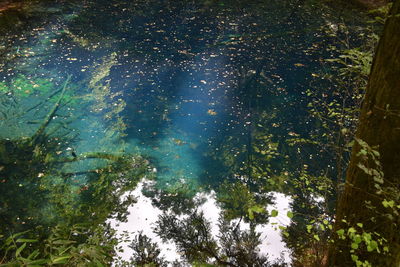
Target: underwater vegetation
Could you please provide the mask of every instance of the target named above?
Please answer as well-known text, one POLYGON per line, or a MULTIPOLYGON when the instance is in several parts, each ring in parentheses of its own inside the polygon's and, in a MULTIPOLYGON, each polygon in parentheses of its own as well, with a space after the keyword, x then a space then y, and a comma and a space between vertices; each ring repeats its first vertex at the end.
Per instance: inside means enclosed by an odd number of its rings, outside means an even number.
MULTIPOLYGON (((1 238, 3 242, 1 256, 1 263, 9 261, 9 266, 18 266, 22 264, 46 265, 51 264, 82 264, 87 261, 103 264, 110 263, 115 253, 115 244, 114 231, 110 229, 106 220, 112 218, 121 221, 126 219, 127 209, 136 200, 126 192, 134 189, 139 180, 144 176, 151 177, 147 160, 138 155, 121 152, 121 147, 114 147, 112 154, 101 149, 102 142, 98 139, 97 151, 76 151, 74 147, 79 143, 81 132, 76 132, 77 123, 84 114, 74 111, 78 103, 100 115, 105 114, 103 123, 111 121, 111 116, 117 116, 121 109, 117 106, 104 104, 109 98, 110 91, 100 91, 105 88, 100 81, 109 74, 99 75, 94 73, 85 95, 76 95, 77 86, 72 84, 70 74, 59 89, 54 82, 41 78, 35 79, 21 74, 6 82, 1 82, 2 132, 0 143, 0 172, 1 182, 0 195, 1 238), (38 242, 43 242, 42 247, 32 246, 38 242), (87 251, 87 255, 82 257, 82 251, 87 251), (89 99, 89 94, 98 96, 89 99)), ((123 129, 110 126, 104 138, 110 139, 118 130, 123 134, 123 129)))
MULTIPOLYGON (((324 266, 333 229, 336 199, 343 185, 359 113, 380 26, 364 22, 371 16, 325 1, 178 1, 124 1, 114 0, 60 1, 47 1, 39 11, 50 10, 40 21, 36 16, 18 17, 18 27, 0 31, 0 76, 0 263, 9 266, 112 266, 285 266, 284 262, 273 262, 259 247, 263 241, 261 227, 271 224, 271 218, 285 219, 288 224, 274 223, 288 249, 286 261, 292 260, 293 266, 324 266), (173 242, 179 254, 174 262, 165 260, 165 251, 143 233, 116 233, 110 222, 125 222, 136 200, 132 192, 143 177, 152 180, 143 186, 142 193, 160 213, 153 233, 166 242, 173 242), (285 214, 268 208, 274 203, 274 192, 283 193, 291 199, 290 210, 285 214), (208 199, 214 200, 220 219, 216 222, 209 221, 199 209, 208 199), (131 258, 119 258, 123 243, 128 242, 133 253, 131 258), (30 24, 28 17, 38 21, 23 31, 17 32, 24 25, 30 24), (213 223, 219 226, 216 233, 212 228, 213 223)), ((12 23, 12 13, 4 17, 0 6, 0 22, 9 27, 12 23)), ((145 216, 139 208, 136 217, 145 216)))

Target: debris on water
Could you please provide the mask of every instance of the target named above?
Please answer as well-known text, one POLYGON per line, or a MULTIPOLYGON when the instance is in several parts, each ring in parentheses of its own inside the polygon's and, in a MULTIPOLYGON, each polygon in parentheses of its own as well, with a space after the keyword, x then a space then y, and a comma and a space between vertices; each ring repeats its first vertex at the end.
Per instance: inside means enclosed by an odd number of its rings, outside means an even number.
POLYGON ((210 109, 206 112, 210 115, 213 116, 217 115, 217 112, 212 109, 210 109))
POLYGON ((183 145, 187 143, 185 142, 184 141, 180 139, 172 138, 173 142, 177 145, 183 145))

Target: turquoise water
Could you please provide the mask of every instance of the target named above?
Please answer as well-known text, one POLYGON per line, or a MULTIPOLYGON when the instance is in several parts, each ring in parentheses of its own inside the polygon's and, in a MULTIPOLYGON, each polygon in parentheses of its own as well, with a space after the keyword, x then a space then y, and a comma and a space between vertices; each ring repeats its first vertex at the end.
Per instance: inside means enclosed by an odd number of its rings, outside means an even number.
MULTIPOLYGON (((310 169, 321 164, 321 157, 329 163, 329 156, 317 151, 294 150, 285 143, 286 138, 306 136, 315 123, 307 114, 308 99, 305 93, 320 69, 320 58, 330 57, 332 53, 322 48, 335 41, 326 37, 321 27, 339 17, 316 14, 313 3, 300 4, 295 1, 250 1, 245 4, 232 1, 149 1, 85 1, 81 3, 46 4, 42 10, 47 16, 25 22, 30 28, 17 34, 11 29, 2 41, 5 58, 0 70, 0 80, 10 85, 20 76, 32 85, 39 77, 51 82, 53 91, 60 88, 70 74, 72 78, 69 86, 70 102, 60 107, 57 121, 73 118, 67 128, 59 130, 71 137, 61 153, 82 155, 88 152, 103 152, 138 153, 148 158, 160 186, 182 180, 197 186, 215 185, 226 179, 255 175, 268 177, 296 168, 300 158, 308 163, 310 169), (126 129, 116 127, 119 117, 126 125, 126 129), (122 108, 113 111, 120 103, 122 108)), ((45 101, 32 112, 25 113, 20 117, 3 123, 2 137, 11 138, 33 135, 37 126, 32 120, 43 117, 53 104, 45 101)), ((15 109, 28 109, 49 95, 40 92, 23 99, 15 109)), ((98 162, 91 163, 88 161, 65 165, 64 169, 83 171, 95 167, 98 162)))
MULTIPOLYGON (((57 230, 55 226, 66 225, 65 233, 75 239, 71 231, 82 224, 90 229, 76 244, 92 242, 87 239, 94 227, 107 242, 113 242, 103 225, 112 226, 120 234, 125 230, 145 231, 149 236, 156 237, 154 224, 160 224, 160 214, 172 215, 177 223, 183 223, 182 216, 204 210, 213 226, 214 237, 233 234, 247 242, 247 227, 256 227, 261 236, 254 235, 250 243, 260 242, 264 255, 269 249, 266 244, 271 241, 275 259, 285 246, 290 250, 285 257, 295 260, 300 249, 302 256, 314 250, 318 240, 323 250, 328 242, 324 224, 333 218, 337 187, 345 168, 348 151, 338 151, 336 147, 348 146, 354 124, 353 92, 341 93, 348 88, 339 82, 337 64, 324 60, 336 58, 346 49, 359 46, 363 35, 370 35, 356 12, 345 15, 346 7, 324 5, 318 1, 278 0, 258 1, 213 0, 195 1, 136 0, 132 1, 110 0, 58 0, 0 5, 0 236, 26 230, 44 240, 57 230), (334 122, 338 116, 326 112, 334 102, 343 104, 350 116, 334 122), (311 102, 322 109, 322 116, 310 114, 311 102), (217 234, 217 224, 231 223, 229 233, 223 226, 217 234), (311 224, 316 231, 319 237, 308 229, 311 224)), ((132 253, 128 249, 124 256, 127 260, 132 253)), ((117 241, 121 244, 127 242, 124 237, 117 241)))

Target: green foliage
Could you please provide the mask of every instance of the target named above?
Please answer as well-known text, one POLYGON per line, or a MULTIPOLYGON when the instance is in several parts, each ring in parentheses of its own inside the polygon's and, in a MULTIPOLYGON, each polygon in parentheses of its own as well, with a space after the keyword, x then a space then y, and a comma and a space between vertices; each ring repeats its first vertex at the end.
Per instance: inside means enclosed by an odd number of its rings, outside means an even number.
MULTIPOLYGON (((361 171, 371 178, 370 184, 376 189, 375 194, 365 192, 363 188, 354 188, 369 195, 370 199, 365 202, 365 208, 370 210, 370 217, 364 221, 358 222, 349 222, 345 219, 342 219, 341 228, 336 231, 336 238, 347 243, 350 248, 350 255, 352 260, 356 266, 372 266, 370 262, 366 258, 383 257, 390 257, 390 240, 385 239, 381 233, 375 231, 375 224, 380 223, 378 218, 387 218, 395 227, 398 223, 399 210, 400 206, 395 203, 400 203, 399 198, 398 189, 392 184, 387 182, 385 179, 380 159, 379 147, 372 147, 359 138, 355 138, 355 148, 357 152, 356 156, 358 161, 357 166, 361 171)), ((346 181, 346 187, 353 187, 355 186, 346 181)), ((335 242, 335 239, 330 242, 335 242)))
POLYGON ((224 218, 228 220, 239 219, 244 219, 245 221, 249 221, 260 223, 264 223, 268 220, 267 213, 265 209, 266 205, 270 203, 270 199, 267 197, 258 197, 250 191, 249 187, 245 184, 240 182, 230 183, 226 182, 221 185, 217 195, 217 200, 223 211, 224 218))
POLYGON ((157 243, 153 243, 150 238, 149 238, 141 232, 137 235, 136 235, 129 247, 133 249, 133 255, 130 260, 130 262, 133 266, 142 267, 162 267, 167 266, 165 259, 160 255, 161 251, 158 246, 157 243))
POLYGON ((211 234, 211 226, 209 222, 205 220, 204 215, 201 213, 193 212, 186 218, 182 220, 177 220, 173 214, 164 214, 160 216, 156 226, 155 232, 165 241, 173 240, 176 245, 178 251, 184 254, 188 262, 198 261, 203 262, 208 262, 208 260, 218 254, 218 244, 211 234))
POLYGON ((288 140, 293 146, 300 146, 304 144, 317 147, 320 152, 320 157, 331 158, 329 164, 334 167, 330 174, 336 183, 340 183, 344 178, 345 167, 348 163, 354 134, 359 113, 371 66, 373 53, 377 42, 377 36, 374 31, 374 29, 368 28, 357 29, 356 31, 363 45, 355 48, 351 40, 351 28, 339 22, 334 28, 329 24, 326 28, 327 33, 331 33, 335 41, 336 45, 332 45, 328 48, 332 54, 332 58, 326 59, 322 62, 322 71, 317 74, 313 74, 313 80, 311 84, 311 89, 305 91, 310 100, 308 106, 310 114, 314 120, 315 125, 314 129, 310 131, 308 138, 295 137, 288 140))
POLYGON ((276 210, 272 210, 270 216, 273 217, 277 217, 278 215, 278 211, 276 210))
MULTIPOLYGON (((372 61, 373 54, 377 40, 376 30, 372 27, 364 28, 354 28, 346 25, 342 22, 327 23, 325 30, 332 38, 333 44, 329 46, 332 58, 322 60, 321 72, 311 74, 313 80, 310 88, 306 92, 309 101, 307 105, 314 124, 307 137, 299 136, 293 136, 288 139, 289 144, 295 148, 313 148, 317 150, 318 162, 310 167, 306 164, 304 170, 298 174, 290 174, 289 183, 289 188, 292 188, 294 201, 291 205, 294 213, 293 222, 286 228, 289 234, 286 238, 288 245, 293 251, 293 257, 298 265, 316 266, 323 265, 324 257, 328 250, 327 242, 334 236, 331 223, 334 213, 337 190, 344 179, 346 167, 349 163, 351 148, 354 143, 353 139, 361 105, 372 61), (362 46, 355 46, 352 37, 356 33, 362 46), (312 174, 307 171, 312 170, 312 174)), ((310 154, 310 159, 315 156, 310 154)))
POLYGON ((367 175, 371 177, 376 191, 376 195, 381 198, 380 204, 383 205, 378 207, 374 207, 367 202, 369 208, 374 209, 382 215, 388 218, 394 222, 396 222, 396 218, 400 215, 400 197, 398 193, 398 188, 391 183, 387 182, 384 176, 383 170, 380 159, 379 147, 373 147, 369 146, 366 142, 356 137, 355 141, 359 147, 359 152, 356 154, 359 159, 357 166, 359 168, 367 175), (384 208, 382 211, 382 207, 384 208))
POLYGON ((211 265, 224 266, 270 266, 266 257, 260 255, 258 247, 261 243, 260 236, 253 227, 246 231, 242 231, 238 224, 230 222, 222 217, 219 222, 219 231, 218 240, 212 235, 210 222, 205 219, 202 212, 191 211, 190 215, 178 220, 174 214, 164 214, 159 217, 156 228, 156 233, 165 241, 173 241, 178 249, 189 263, 198 266, 207 266, 211 265))
POLYGON ((116 239, 112 237, 112 232, 105 226, 100 225, 93 228, 82 225, 64 226, 58 225, 52 229, 51 235, 47 238, 43 240, 22 238, 21 237, 33 234, 29 231, 27 231, 12 235, 7 238, 2 240, 2 245, 1 250, 6 252, 3 256, 2 263, 7 259, 7 263, 0 266, 51 266, 55 265, 66 266, 87 266, 88 262, 96 266, 108 266, 112 261, 114 253, 114 247, 116 244, 116 239), (39 240, 42 243, 38 244, 39 240))
POLYGON ((180 180, 172 180, 167 184, 162 184, 161 182, 155 183, 147 183, 144 185, 143 194, 148 197, 152 199, 152 204, 161 209, 162 210, 166 210, 170 209, 176 214, 183 214, 188 212, 196 207, 200 206, 206 199, 196 196, 197 191, 196 184, 190 181, 180 180))
POLYGON ((102 118, 109 123, 109 128, 110 138, 114 132, 118 132, 123 135, 126 128, 125 122, 124 121, 120 114, 126 107, 126 103, 121 96, 122 92, 112 92, 110 85, 110 80, 105 79, 110 73, 112 67, 117 64, 117 54, 114 52, 102 59, 102 62, 97 64, 93 70, 89 82, 89 94, 84 97, 88 102, 92 102, 91 108, 91 112, 101 114, 102 118))
POLYGON ((351 258, 356 266, 363 266, 368 267, 372 266, 367 260, 363 260, 366 254, 372 253, 374 252, 380 254, 386 254, 389 252, 389 248, 387 244, 387 240, 381 237, 379 233, 366 231, 362 223, 357 223, 354 227, 350 226, 346 220, 341 220, 347 228, 342 228, 336 231, 338 238, 344 240, 348 239, 351 245, 351 258))
MULTIPOLYGON (((21 103, 29 102, 34 98, 38 98, 32 107, 28 107, 28 111, 35 109, 40 112, 44 102, 54 102, 33 135, 21 138, 14 136, 0 139, 0 175, 1 179, 0 196, 1 235, 6 236, 10 233, 20 232, 24 238, 16 239, 15 234, 5 240, 0 251, 1 262, 11 266, 30 265, 45 266, 52 265, 75 266, 87 266, 88 262, 96 266, 109 266, 117 245, 113 232, 105 223, 107 219, 114 218, 120 221, 126 220, 128 206, 135 202, 134 196, 125 193, 132 191, 140 179, 146 175, 148 161, 139 156, 119 153, 121 147, 116 147, 113 153, 88 152, 77 155, 74 151, 68 153, 76 137, 69 135, 71 119, 64 122, 53 121, 63 110, 59 107, 75 103, 67 80, 62 90, 56 90, 53 84, 43 79, 31 80, 23 76, 18 76, 9 84, 1 83, 2 103, 21 108, 21 103), (76 167, 80 165, 87 167, 83 170, 76 167), (26 228, 30 232, 23 232, 26 228)), ((18 120, 18 112, 4 115, 4 119, 18 120)), ((110 112, 117 114, 121 111, 110 108, 110 112)), ((72 114, 67 112, 61 115, 69 118, 72 114)), ((122 129, 118 128, 111 131, 115 133, 122 129)), ((93 104, 86 101, 85 105, 93 104)))
POLYGON ((308 174, 307 170, 304 170, 296 176, 291 176, 288 180, 289 186, 293 191, 291 194, 294 200, 291 204, 291 210, 286 214, 291 220, 291 224, 285 228, 281 228, 284 240, 286 240, 288 246, 292 251, 292 256, 298 264, 312 264, 316 266, 320 265, 323 261, 328 249, 328 241, 331 234, 332 227, 331 223, 334 204, 332 200, 333 187, 333 183, 329 177, 323 176, 315 176, 308 174))

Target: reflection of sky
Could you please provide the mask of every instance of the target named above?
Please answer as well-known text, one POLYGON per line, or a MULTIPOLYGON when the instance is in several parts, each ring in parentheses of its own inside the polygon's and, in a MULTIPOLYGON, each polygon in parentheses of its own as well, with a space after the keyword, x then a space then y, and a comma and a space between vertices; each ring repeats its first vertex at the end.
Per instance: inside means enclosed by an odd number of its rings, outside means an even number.
MULTIPOLYGON (((174 179, 186 178, 195 181, 204 172, 213 172, 214 165, 204 164, 205 154, 214 142, 224 140, 225 135, 231 135, 241 140, 233 144, 239 147, 246 138, 240 138, 244 133, 244 119, 249 113, 244 95, 235 95, 237 73, 232 72, 242 66, 245 71, 254 71, 260 58, 268 59, 265 70, 266 88, 284 96, 285 101, 280 105, 299 104, 301 99, 292 102, 286 92, 305 84, 311 76, 299 64, 305 66, 314 60, 307 55, 312 52, 311 44, 318 41, 312 34, 309 40, 291 38, 286 41, 275 41, 270 38, 275 29, 280 32, 291 24, 282 25, 277 19, 274 25, 268 15, 275 15, 276 11, 272 5, 271 10, 260 16, 246 12, 246 16, 226 14, 213 18, 191 17, 196 13, 189 10, 182 12, 160 8, 160 15, 138 16, 127 12, 124 25, 128 30, 124 32, 121 25, 115 23, 121 19, 120 7, 106 17, 100 15, 110 7, 109 1, 103 1, 106 8, 97 10, 99 21, 111 37, 108 41, 104 40, 105 47, 90 51, 81 47, 70 38, 60 38, 68 27, 68 20, 64 16, 62 24, 52 23, 30 38, 22 38, 15 44, 19 52, 17 59, 20 65, 34 66, 35 71, 60 83, 65 79, 66 73, 73 73, 74 79, 86 84, 95 63, 101 63, 103 57, 117 51, 118 62, 106 79, 111 81, 112 89, 130 96, 136 103, 126 103, 135 113, 125 115, 143 119, 132 123, 132 131, 128 133, 128 151, 139 152, 151 157, 152 162, 156 167, 158 178, 164 182, 174 179), (168 112, 161 123, 156 121, 165 108, 168 112), (123 33, 124 39, 120 38, 112 31, 123 33), (32 55, 41 55, 45 51, 43 59, 32 55), (297 45, 298 55, 292 52, 297 45)), ((105 138, 108 125, 94 114, 86 114, 85 118, 79 119, 72 125, 79 134, 79 139, 72 147, 79 154, 90 151, 114 152, 119 145, 115 139, 105 138)), ((149 229, 150 222, 155 220, 160 211, 154 208, 147 199, 139 196, 139 203, 130 208, 131 215, 128 223, 120 226, 130 230, 149 229)), ((262 231, 268 234, 262 250, 276 255, 283 247, 280 236, 269 227, 263 227, 262 231)), ((219 212, 212 197, 203 207, 208 218, 215 223, 219 212)), ((93 160, 70 164, 77 170, 93 169, 99 164, 93 160)), ((278 210, 287 206, 288 199, 277 195, 278 210)), ((285 126, 289 132, 292 118, 288 118, 285 126)), ((283 223, 287 222, 285 218, 280 217, 283 223)), ((139 194, 140 186, 135 192, 139 194)))
MULTIPOLYGON (((162 251, 161 253, 168 261, 173 261, 179 257, 177 252, 173 243, 163 243, 159 237, 152 231, 154 225, 162 211, 151 204, 151 199, 144 197, 141 191, 143 185, 141 182, 132 194, 137 197, 138 202, 129 208, 130 214, 126 223, 120 223, 118 224, 114 221, 111 222, 113 227, 121 234, 125 231, 136 234, 137 232, 141 231, 159 245, 162 251)), ((268 210, 276 209, 278 212, 278 217, 270 218, 270 224, 266 225, 260 225, 256 227, 257 231, 262 233, 261 237, 262 243, 259 247, 261 253, 268 256, 270 261, 280 258, 282 252, 286 262, 290 262, 289 252, 281 238, 281 232, 277 226, 286 226, 290 223, 290 219, 286 215, 291 199, 280 193, 273 193, 276 204, 268 206, 268 210), (274 226, 271 223, 276 223, 274 226)), ((220 209, 217 205, 214 194, 211 193, 201 197, 206 197, 207 201, 197 209, 203 211, 206 219, 211 222, 212 227, 211 231, 214 237, 218 237, 218 221, 220 209)), ((123 244, 124 252, 119 254, 124 259, 128 260, 131 256, 132 250, 127 245, 129 244, 123 244)), ((241 229, 248 229, 249 225, 245 223, 241 223, 241 229)))

